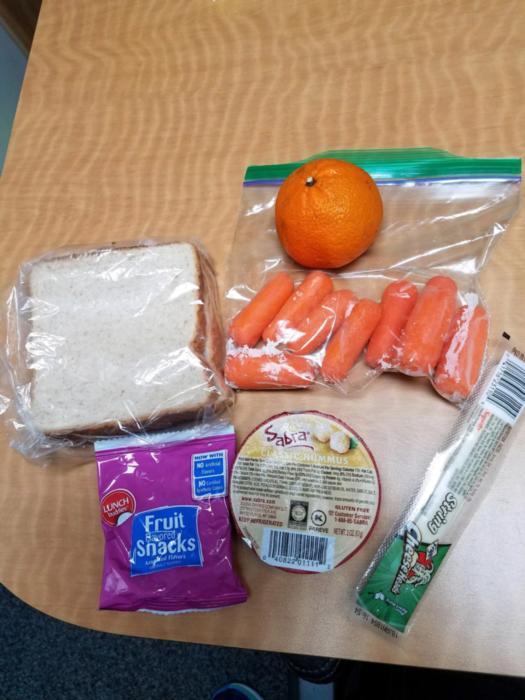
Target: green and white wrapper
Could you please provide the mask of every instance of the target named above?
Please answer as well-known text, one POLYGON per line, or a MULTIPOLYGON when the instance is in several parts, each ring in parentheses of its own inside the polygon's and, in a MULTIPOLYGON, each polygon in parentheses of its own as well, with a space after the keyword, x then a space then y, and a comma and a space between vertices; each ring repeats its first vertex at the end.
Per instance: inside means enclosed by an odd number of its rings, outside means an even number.
POLYGON ((421 599, 442 564, 452 545, 456 543, 483 495, 487 493, 501 463, 502 449, 523 411, 525 404, 525 356, 515 348, 511 351, 503 349, 485 370, 477 390, 464 405, 454 428, 443 446, 433 457, 421 487, 393 532, 383 543, 357 587, 356 615, 386 632, 404 634, 421 599))

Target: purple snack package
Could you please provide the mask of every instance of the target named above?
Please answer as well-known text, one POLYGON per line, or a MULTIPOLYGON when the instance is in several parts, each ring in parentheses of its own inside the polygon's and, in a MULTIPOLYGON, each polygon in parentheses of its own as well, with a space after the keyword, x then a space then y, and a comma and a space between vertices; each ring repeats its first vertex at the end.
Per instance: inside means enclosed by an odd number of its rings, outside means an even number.
POLYGON ((100 608, 128 611, 139 610, 164 613, 212 609, 241 603, 247 599, 247 594, 234 573, 231 548, 231 531, 227 499, 229 474, 235 454, 235 437, 233 425, 218 421, 178 430, 158 432, 143 436, 100 440, 95 443, 98 474, 102 526, 105 538, 104 564, 100 608))

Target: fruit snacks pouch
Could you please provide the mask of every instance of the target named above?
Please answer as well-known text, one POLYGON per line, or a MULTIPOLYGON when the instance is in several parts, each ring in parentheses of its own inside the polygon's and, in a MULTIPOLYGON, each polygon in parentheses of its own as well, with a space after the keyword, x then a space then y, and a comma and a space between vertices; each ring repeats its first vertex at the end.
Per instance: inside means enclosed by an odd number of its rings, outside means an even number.
POLYGON ((104 561, 100 608, 128 611, 145 611, 167 613, 218 608, 244 602, 248 596, 234 573, 231 546, 231 530, 226 496, 230 471, 235 454, 235 436, 233 426, 227 423, 218 422, 174 431, 153 433, 138 437, 98 440, 95 445, 97 463, 102 526, 105 539, 104 561))

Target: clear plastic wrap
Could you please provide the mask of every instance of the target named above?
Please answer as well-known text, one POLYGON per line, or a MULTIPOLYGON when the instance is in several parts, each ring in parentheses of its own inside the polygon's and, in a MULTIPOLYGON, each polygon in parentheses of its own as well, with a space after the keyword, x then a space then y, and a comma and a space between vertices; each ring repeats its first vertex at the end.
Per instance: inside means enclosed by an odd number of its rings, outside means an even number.
POLYGON ((327 272, 306 270, 286 256, 275 229, 274 207, 279 185, 300 163, 249 167, 245 177, 242 207, 231 258, 227 310, 229 334, 227 345, 226 378, 231 387, 243 389, 307 388, 318 384, 329 385, 347 393, 363 387, 383 370, 428 377, 438 392, 451 401, 460 402, 472 391, 485 360, 489 317, 478 286, 478 277, 496 240, 503 234, 518 207, 521 163, 519 159, 470 159, 431 149, 376 151, 337 151, 311 157, 335 157, 359 165, 369 172, 379 186, 384 206, 384 217, 379 236, 367 252, 345 267, 327 272), (270 314, 276 312, 272 322, 261 330, 252 314, 254 297, 270 314), (312 295, 312 304, 304 304, 307 295, 312 295))
POLYGON ((488 492, 501 463, 502 451, 525 406, 525 355, 515 348, 507 349, 508 343, 501 342, 502 346, 495 358, 487 364, 477 388, 463 405, 457 421, 448 438, 432 459, 422 484, 392 532, 380 547, 358 586, 356 615, 393 636, 409 631, 413 616, 420 601, 451 548, 458 540, 484 495, 488 492))
POLYGON ((95 438, 119 434, 137 434, 150 429, 168 427, 186 420, 203 421, 224 409, 233 400, 221 374, 224 346, 215 273, 204 248, 192 242, 148 241, 117 243, 96 248, 81 247, 58 250, 23 264, 6 303, 3 414, 12 434, 12 445, 30 459, 44 462, 52 458, 82 458, 81 445, 90 445, 95 438))

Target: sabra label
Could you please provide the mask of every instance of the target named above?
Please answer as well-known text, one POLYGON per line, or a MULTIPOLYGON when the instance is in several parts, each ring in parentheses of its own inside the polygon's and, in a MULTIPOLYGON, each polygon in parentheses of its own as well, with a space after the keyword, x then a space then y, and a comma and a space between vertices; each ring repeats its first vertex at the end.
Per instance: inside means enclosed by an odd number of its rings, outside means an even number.
POLYGON ((292 571, 309 572, 324 572, 333 569, 354 554, 364 544, 376 522, 380 500, 380 483, 374 459, 360 437, 348 426, 332 416, 312 411, 291 414, 285 413, 271 418, 252 432, 241 447, 233 467, 230 491, 233 514, 242 535, 265 563, 292 571))
POLYGON ((198 506, 168 506, 145 511, 135 514, 132 526, 132 537, 130 561, 132 576, 152 573, 171 568, 185 566, 202 566, 203 562, 202 551, 198 530, 198 506))
POLYGON ((100 504, 101 508, 101 516, 104 523, 111 526, 119 526, 129 518, 135 511, 136 505, 135 498, 131 492, 125 489, 115 489, 107 494, 103 497, 100 504))

